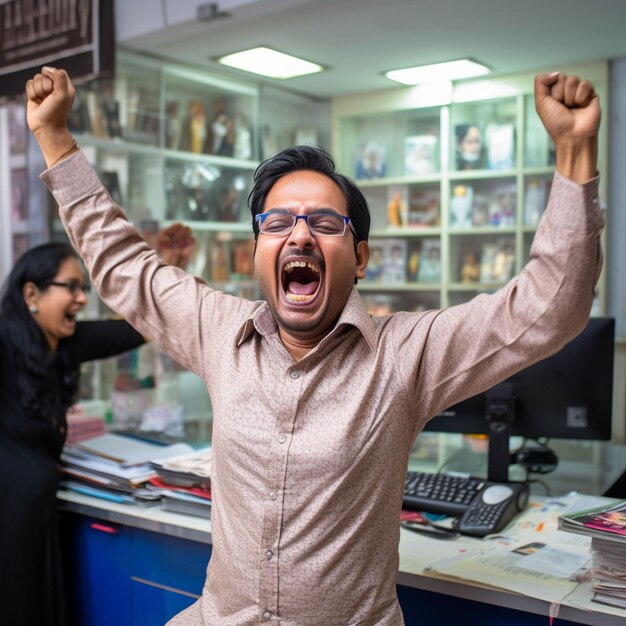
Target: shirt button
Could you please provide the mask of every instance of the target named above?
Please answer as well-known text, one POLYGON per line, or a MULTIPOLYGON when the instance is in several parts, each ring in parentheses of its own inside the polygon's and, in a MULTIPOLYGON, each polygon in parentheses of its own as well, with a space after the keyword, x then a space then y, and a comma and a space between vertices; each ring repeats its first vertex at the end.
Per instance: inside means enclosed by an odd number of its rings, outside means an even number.
POLYGON ((270 491, 269 494, 269 498, 272 500, 276 500, 277 496, 277 493, 274 491, 270 491))
POLYGON ((278 438, 278 442, 282 444, 286 442, 287 438, 285 434, 280 434, 278 438))
POLYGON ((291 378, 295 380, 296 379, 299 377, 299 373, 297 371, 293 370, 290 374, 291 378))
POLYGON ((268 621, 272 617, 272 613, 269 611, 265 611, 262 616, 264 621, 268 621))
POLYGON ((265 553, 266 558, 268 561, 272 559, 273 555, 273 554, 272 550, 268 549, 265 553))

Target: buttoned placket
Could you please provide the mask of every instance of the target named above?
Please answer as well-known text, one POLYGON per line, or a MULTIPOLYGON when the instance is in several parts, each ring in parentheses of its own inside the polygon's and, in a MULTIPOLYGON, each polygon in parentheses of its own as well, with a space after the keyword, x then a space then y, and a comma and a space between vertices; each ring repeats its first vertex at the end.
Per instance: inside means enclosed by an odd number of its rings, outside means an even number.
POLYGON ((285 374, 285 387, 283 391, 284 408, 277 417, 275 432, 270 441, 270 465, 264 506, 263 527, 260 561, 259 590, 259 609, 261 622, 268 622, 274 618, 280 618, 278 602, 279 582, 279 541, 281 534, 281 522, 283 518, 284 498, 284 489, 288 468, 289 443, 293 433, 297 410, 306 376, 302 361, 287 368, 285 374))

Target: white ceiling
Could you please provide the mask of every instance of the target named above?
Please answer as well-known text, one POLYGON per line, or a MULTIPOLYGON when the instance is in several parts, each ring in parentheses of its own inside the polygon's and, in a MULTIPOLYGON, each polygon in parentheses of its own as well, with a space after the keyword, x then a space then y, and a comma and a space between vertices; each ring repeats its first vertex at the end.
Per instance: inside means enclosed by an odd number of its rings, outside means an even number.
MULTIPOLYGON (((590 61, 626 57, 626 0, 374 0, 221 0, 216 7, 230 15, 207 22, 198 22, 195 17, 199 0, 116 0, 117 39, 126 46, 165 57, 215 69, 219 67, 211 59, 223 54, 259 45, 265 45, 328 66, 328 71, 315 75, 270 83, 319 98, 342 94, 398 87, 382 75, 385 70, 467 57, 486 63, 496 75, 526 70, 558 69, 563 66, 590 61)), ((232 70, 237 76, 251 78, 249 74, 232 70)))

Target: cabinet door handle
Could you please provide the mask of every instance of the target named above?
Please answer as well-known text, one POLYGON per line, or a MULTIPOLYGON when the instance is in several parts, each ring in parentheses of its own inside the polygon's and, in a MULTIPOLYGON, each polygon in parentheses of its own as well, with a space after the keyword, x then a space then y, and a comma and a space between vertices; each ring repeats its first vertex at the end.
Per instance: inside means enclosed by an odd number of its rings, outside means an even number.
POLYGON ((97 523, 91 523, 90 526, 94 530, 114 535, 118 533, 119 529, 115 527, 103 524, 97 523))

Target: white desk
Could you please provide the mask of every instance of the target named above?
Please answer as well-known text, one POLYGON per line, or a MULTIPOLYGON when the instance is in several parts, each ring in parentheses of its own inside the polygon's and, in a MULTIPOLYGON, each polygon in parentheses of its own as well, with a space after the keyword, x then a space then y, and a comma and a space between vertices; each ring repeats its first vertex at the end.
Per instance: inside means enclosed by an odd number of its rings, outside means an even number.
MULTIPOLYGON (((561 619, 577 623, 598 626, 624 626, 626 622, 626 611, 591 602, 591 592, 589 583, 573 584, 570 594, 554 603, 548 598, 538 598, 514 589, 505 589, 495 586, 443 576, 428 570, 430 566, 442 557, 453 553, 461 548, 472 550, 485 545, 485 541, 466 537, 450 540, 440 540, 420 535, 403 529, 401 535, 400 550, 400 567, 397 580, 398 584, 415 589, 478 602, 495 607, 503 607, 543 616, 556 615, 561 619)), ((133 505, 114 503, 92 497, 60 490, 58 497, 61 509, 119 524, 203 543, 211 544, 210 521, 199 518, 164 511, 159 506, 146 508, 133 505)), ((517 517, 515 524, 523 526, 525 522, 534 522, 532 509, 517 517)), ((528 542, 536 540, 538 536, 529 532, 528 542)))

